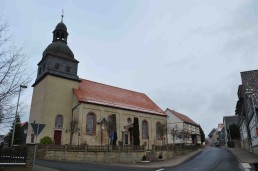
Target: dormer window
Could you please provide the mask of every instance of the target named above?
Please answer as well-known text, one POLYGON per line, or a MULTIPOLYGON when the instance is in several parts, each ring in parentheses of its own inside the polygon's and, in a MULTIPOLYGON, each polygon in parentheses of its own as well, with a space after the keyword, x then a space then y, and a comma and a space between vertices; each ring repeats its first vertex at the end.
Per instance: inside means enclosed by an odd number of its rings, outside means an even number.
POLYGON ((71 67, 70 66, 66 66, 66 72, 71 72, 71 67))
POLYGON ((55 69, 58 70, 59 70, 60 66, 61 65, 56 63, 55 65, 55 69))

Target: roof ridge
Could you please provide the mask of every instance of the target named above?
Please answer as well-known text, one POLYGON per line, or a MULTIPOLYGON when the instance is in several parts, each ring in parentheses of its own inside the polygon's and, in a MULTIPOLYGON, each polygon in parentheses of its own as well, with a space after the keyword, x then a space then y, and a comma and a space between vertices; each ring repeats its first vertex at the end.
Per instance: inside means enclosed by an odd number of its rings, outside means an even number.
POLYGON ((146 96, 148 96, 144 93, 142 93, 140 92, 127 89, 115 86, 102 83, 98 82, 85 79, 81 78, 79 79, 81 80, 90 81, 91 82, 103 85, 115 88, 128 91, 136 93, 143 94, 146 96))
MULTIPOLYGON (((188 119, 192 122, 194 122, 190 124, 194 124, 198 125, 196 122, 186 115, 178 112, 172 109, 168 108, 168 110, 170 110, 172 112, 178 114, 176 115, 181 115, 182 117, 186 117, 188 119)), ((185 119, 181 118, 179 119, 183 120, 185 119)), ((186 122, 188 121, 183 121, 186 122)))

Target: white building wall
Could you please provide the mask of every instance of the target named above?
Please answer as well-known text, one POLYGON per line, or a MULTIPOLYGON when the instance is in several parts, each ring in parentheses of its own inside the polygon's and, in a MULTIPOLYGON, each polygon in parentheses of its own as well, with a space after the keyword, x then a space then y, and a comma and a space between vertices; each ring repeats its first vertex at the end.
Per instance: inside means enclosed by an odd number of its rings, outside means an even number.
POLYGON ((258 138, 256 134, 257 120, 256 114, 254 114, 249 124, 250 133, 251 135, 251 139, 252 145, 253 147, 258 145, 258 138))
MULTIPOLYGON (((199 126, 197 126, 186 123, 172 113, 171 111, 167 110, 165 112, 167 115, 167 134, 168 144, 183 143, 192 143, 191 133, 192 134, 200 134, 200 131, 199 126), (182 132, 188 132, 189 136, 189 138, 184 138, 183 139, 182 132)), ((198 140, 198 136, 197 135, 197 143, 201 144, 200 135, 198 140)))

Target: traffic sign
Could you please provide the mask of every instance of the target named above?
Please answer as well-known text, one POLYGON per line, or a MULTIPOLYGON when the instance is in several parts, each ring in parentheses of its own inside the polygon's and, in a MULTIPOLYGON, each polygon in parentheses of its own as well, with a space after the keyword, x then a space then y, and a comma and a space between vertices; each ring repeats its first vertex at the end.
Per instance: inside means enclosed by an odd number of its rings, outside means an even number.
POLYGON ((37 123, 39 124, 33 123, 31 123, 31 125, 33 129, 35 135, 38 136, 41 132, 45 126, 45 124, 41 124, 37 123))

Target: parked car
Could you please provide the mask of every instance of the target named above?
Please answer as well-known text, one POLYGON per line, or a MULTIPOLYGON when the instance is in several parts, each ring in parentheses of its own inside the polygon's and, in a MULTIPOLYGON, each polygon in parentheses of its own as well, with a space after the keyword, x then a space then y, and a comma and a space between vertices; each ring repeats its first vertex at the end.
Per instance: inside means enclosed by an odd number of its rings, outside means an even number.
POLYGON ((218 142, 216 142, 215 145, 216 147, 220 147, 220 143, 218 142))

